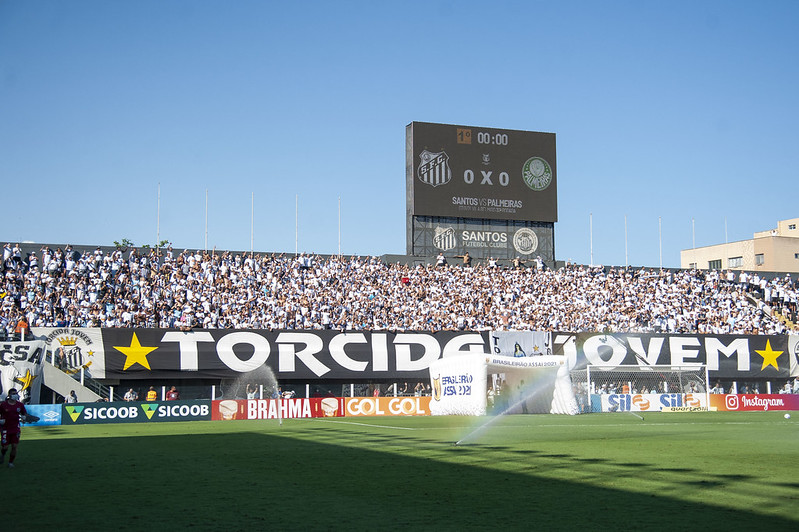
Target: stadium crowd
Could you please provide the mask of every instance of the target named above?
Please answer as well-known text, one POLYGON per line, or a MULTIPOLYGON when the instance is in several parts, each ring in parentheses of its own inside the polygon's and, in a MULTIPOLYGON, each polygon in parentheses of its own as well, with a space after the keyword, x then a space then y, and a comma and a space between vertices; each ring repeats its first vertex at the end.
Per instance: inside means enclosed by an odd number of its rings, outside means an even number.
POLYGON ((517 262, 503 267, 493 260, 473 265, 422 265, 386 264, 377 257, 295 256, 224 252, 153 250, 76 251, 70 246, 53 250, 45 246, 37 253, 22 253, 19 246, 5 245, 0 286, 0 328, 13 333, 23 318, 27 326, 206 328, 428 330, 521 330, 765 334, 782 334, 799 331, 771 314, 773 308, 796 323, 797 283, 788 275, 768 280, 753 274, 718 271, 610 268, 569 265, 552 270, 538 263, 528 267, 517 262))

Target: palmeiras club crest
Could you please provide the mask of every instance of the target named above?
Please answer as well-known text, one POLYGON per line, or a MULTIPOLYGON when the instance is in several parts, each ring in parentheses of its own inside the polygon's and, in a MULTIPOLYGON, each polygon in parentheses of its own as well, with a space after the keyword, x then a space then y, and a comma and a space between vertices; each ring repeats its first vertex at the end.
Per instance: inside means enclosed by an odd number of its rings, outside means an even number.
POLYGON ((435 247, 442 251, 446 251, 455 248, 456 242, 455 230, 451 227, 436 227, 434 232, 433 243, 435 247))
POLYGON ((447 184, 452 179, 452 173, 448 163, 449 157, 444 151, 435 153, 425 150, 420 153, 421 162, 418 168, 418 177, 421 181, 434 187, 447 184))

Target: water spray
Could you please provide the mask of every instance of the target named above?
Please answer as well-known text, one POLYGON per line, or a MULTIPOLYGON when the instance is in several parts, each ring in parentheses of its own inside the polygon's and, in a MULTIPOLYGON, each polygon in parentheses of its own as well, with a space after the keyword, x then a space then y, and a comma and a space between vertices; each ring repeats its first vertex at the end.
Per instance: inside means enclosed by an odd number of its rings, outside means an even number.
POLYGON ((524 403, 533 398, 546 389, 554 382, 554 375, 551 380, 541 380, 536 383, 529 384, 524 390, 525 393, 515 402, 510 404, 498 414, 489 418, 488 421, 478 427, 459 440, 454 442, 454 446, 459 446, 467 440, 486 430, 498 420, 518 408, 524 403))

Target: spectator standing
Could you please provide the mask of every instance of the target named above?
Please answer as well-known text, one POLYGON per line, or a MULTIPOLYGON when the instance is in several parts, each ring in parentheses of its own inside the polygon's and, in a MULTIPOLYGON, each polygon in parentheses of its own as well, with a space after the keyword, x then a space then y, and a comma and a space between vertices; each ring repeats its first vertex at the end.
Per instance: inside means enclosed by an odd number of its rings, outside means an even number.
POLYGON ((259 389, 257 385, 255 384, 248 383, 246 387, 246 395, 249 400, 257 399, 259 389))
POLYGON ((30 329, 28 321, 25 315, 22 315, 17 322, 14 333, 19 340, 23 340, 30 336, 30 329))

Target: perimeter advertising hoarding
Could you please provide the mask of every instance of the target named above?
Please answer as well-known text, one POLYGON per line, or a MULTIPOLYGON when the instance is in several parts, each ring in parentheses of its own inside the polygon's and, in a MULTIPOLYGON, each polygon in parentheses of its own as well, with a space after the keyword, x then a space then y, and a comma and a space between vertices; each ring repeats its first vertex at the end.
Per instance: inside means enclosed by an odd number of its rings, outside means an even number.
POLYGON ((649 393, 645 394, 591 394, 591 412, 656 412, 668 409, 686 408, 707 410, 707 396, 703 393, 672 393, 656 394, 649 393))
POLYGON ((345 398, 339 397, 282 399, 252 400, 225 400, 213 401, 212 419, 228 421, 233 420, 268 420, 337 417, 384 416, 421 416, 430 415, 430 397, 367 397, 345 398))
POLYGON ((84 424, 133 423, 165 422, 211 420, 211 400, 197 400, 194 401, 136 402, 106 402, 62 404, 61 425, 84 424))
POLYGON ((345 403, 345 416, 349 417, 372 416, 423 416, 430 415, 430 397, 412 396, 414 397, 372 397, 348 398, 344 399, 345 403))
POLYGON ((58 404, 30 404, 26 405, 27 414, 39 417, 38 421, 31 423, 25 423, 25 426, 34 426, 57 425, 61 424, 62 405, 58 404))
POLYGON ((225 421, 238 420, 299 419, 306 418, 339 417, 344 416, 344 398, 328 397, 315 397, 313 398, 235 400, 233 399, 213 400, 212 419, 225 421))
POLYGON ((799 410, 799 395, 787 394, 710 394, 710 405, 711 409, 721 411, 742 411, 799 410))
POLYGON ((555 133, 548 133, 418 122, 413 122, 406 127, 406 168, 407 208, 409 216, 442 216, 460 218, 557 222, 557 178, 555 133))

